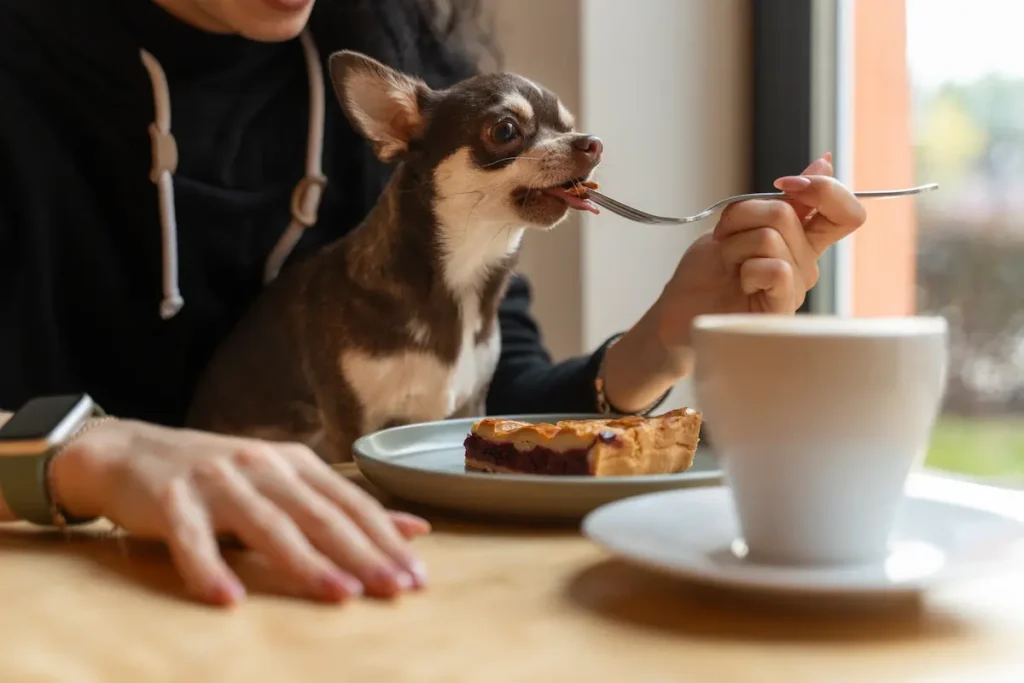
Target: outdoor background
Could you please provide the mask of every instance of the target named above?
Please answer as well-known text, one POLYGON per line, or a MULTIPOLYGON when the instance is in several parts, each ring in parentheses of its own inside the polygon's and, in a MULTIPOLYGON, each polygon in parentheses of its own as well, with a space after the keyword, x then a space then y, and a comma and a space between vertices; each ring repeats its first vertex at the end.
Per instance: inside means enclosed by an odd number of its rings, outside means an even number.
POLYGON ((911 117, 916 181, 941 183, 941 189, 919 203, 917 213, 917 311, 940 314, 949 319, 951 334, 950 379, 944 413, 934 435, 928 465, 1015 485, 1024 485, 1024 50, 1018 29, 1024 24, 1024 3, 1001 0, 907 0, 907 57, 912 93, 911 117))

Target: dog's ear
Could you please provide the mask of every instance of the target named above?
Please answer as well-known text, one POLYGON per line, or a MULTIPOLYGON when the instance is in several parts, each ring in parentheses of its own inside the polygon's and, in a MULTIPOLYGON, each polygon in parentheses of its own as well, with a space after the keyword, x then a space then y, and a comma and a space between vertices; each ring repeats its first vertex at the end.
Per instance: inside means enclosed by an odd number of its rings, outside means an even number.
POLYGON ((421 103, 430 92, 429 87, 421 81, 396 71, 367 56, 351 51, 341 51, 332 55, 329 61, 330 74, 336 95, 349 120, 364 137, 370 141, 378 158, 385 162, 393 160, 407 150, 410 142, 422 134, 425 124, 421 103))

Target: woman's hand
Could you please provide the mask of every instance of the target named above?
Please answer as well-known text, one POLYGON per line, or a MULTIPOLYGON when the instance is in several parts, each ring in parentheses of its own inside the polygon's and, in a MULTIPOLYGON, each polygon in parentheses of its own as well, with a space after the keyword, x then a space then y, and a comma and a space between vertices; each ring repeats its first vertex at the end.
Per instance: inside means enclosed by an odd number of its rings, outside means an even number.
POLYGON ((733 204, 726 208, 714 230, 695 241, 685 253, 659 299, 630 331, 608 350, 605 367, 605 385, 609 399, 619 409, 632 411, 644 408, 689 372, 692 361, 689 345, 692 320, 700 314, 744 312, 792 314, 802 305, 808 291, 819 280, 818 260, 828 247, 857 229, 866 219, 865 209, 853 193, 832 177, 831 156, 827 155, 811 164, 801 176, 780 178, 775 185, 791 199, 750 200, 733 204))
POLYGON ((305 446, 236 438, 125 421, 110 421, 94 427, 75 440, 54 459, 50 468, 53 497, 73 515, 105 517, 136 536, 165 540, 178 570, 191 590, 202 599, 219 604, 233 603, 244 596, 244 587, 221 556, 216 535, 231 534, 264 557, 312 598, 336 602, 365 592, 383 597, 426 585, 425 570, 409 546, 408 539, 430 532, 426 521, 408 514, 387 511, 366 492, 337 474, 305 446))

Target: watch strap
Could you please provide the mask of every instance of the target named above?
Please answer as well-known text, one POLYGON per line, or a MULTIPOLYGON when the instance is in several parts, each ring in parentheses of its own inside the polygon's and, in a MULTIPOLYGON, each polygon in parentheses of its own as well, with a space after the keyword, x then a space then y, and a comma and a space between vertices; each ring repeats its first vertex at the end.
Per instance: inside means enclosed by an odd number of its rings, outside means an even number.
POLYGON ((100 420, 87 418, 67 440, 41 453, 19 456, 0 457, 0 485, 6 505, 17 519, 43 526, 81 525, 94 521, 96 517, 79 517, 69 514, 59 505, 54 502, 50 493, 50 483, 49 468, 52 460, 71 442, 95 424, 102 421, 107 416, 99 406, 93 404, 92 417, 100 420))
POLYGON ((70 526, 87 524, 95 521, 98 517, 82 517, 69 514, 63 506, 52 499, 51 488, 52 479, 50 475, 50 466, 54 458, 58 456, 68 445, 94 427, 104 422, 115 419, 107 415, 99 406, 94 404, 92 417, 83 422, 75 433, 64 442, 53 448, 46 458, 44 473, 44 486, 47 498, 51 505, 51 524, 55 523, 59 526, 70 526))
POLYGON ((53 450, 40 454, 0 458, 0 487, 3 491, 5 503, 16 518, 40 525, 53 525, 52 505, 49 494, 49 488, 46 483, 48 466, 53 450))

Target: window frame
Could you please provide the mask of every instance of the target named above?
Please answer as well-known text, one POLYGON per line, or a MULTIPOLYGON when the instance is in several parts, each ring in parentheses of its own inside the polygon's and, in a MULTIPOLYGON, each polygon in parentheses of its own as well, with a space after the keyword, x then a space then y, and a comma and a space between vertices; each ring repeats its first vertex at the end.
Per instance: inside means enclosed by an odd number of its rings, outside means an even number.
MULTIPOLYGON (((772 191, 775 178, 799 171, 812 159, 828 151, 833 153, 836 178, 849 185, 853 175, 853 24, 853 0, 751 0, 752 36, 752 67, 753 143, 750 188, 754 192, 772 191)), ((852 237, 841 241, 826 251, 820 261, 820 280, 809 293, 799 313, 851 315, 853 296, 852 237)))

